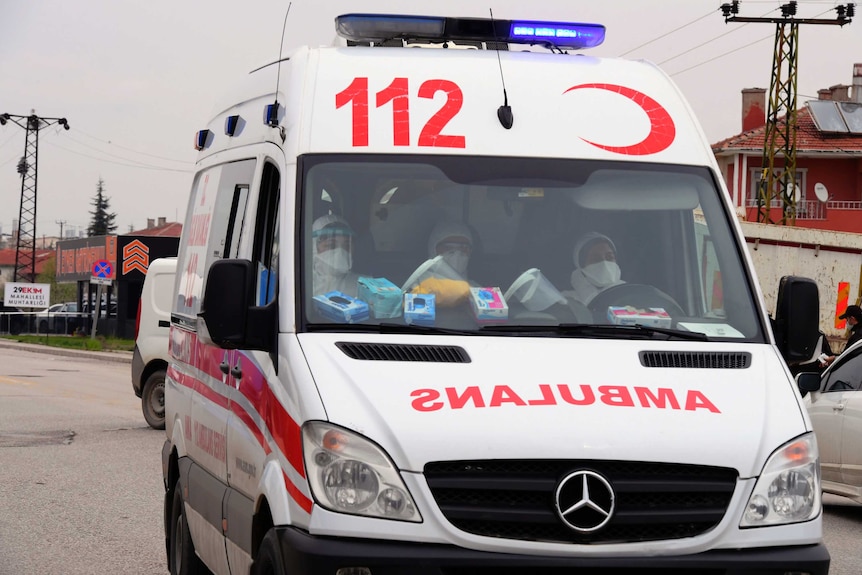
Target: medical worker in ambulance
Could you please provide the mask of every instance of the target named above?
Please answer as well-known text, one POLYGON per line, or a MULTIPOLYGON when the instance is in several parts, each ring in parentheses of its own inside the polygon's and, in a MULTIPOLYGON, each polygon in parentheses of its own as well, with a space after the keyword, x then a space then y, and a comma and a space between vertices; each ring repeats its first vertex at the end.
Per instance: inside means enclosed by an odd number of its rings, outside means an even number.
POLYGON ((352 272, 353 241, 354 233, 349 224, 342 217, 332 214, 327 214, 316 219, 312 226, 313 269, 312 296, 326 293, 336 290, 352 297, 356 297, 358 288, 357 282, 359 275, 352 272))
POLYGON ((570 279, 573 290, 562 292, 564 296, 571 297, 587 306, 601 291, 610 287, 624 283, 621 279, 621 271, 616 259, 616 248, 613 242, 609 237, 597 232, 587 232, 574 245, 573 256, 575 268, 570 279))
POLYGON ((411 289, 412 293, 432 294, 436 295, 436 305, 441 308, 454 307, 467 301, 471 284, 468 278, 468 267, 473 248, 473 235, 468 226, 461 222, 449 220, 444 220, 437 223, 429 236, 428 245, 429 263, 439 256, 438 264, 430 267, 420 282, 411 289))

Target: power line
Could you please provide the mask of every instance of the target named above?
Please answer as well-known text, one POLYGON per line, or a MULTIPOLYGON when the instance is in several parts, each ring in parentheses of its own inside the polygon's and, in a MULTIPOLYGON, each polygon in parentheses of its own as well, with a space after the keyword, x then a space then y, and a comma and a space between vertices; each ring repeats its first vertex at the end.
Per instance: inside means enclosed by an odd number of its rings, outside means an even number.
POLYGON ((637 46, 621 54, 620 57, 623 57, 632 52, 668 36, 693 24, 708 17, 712 16, 715 11, 713 10, 702 16, 695 19, 688 23, 667 32, 659 36, 637 46))
POLYGON ((181 169, 147 165, 140 165, 123 163, 100 158, 79 152, 51 142, 46 142, 51 146, 59 148, 73 154, 88 158, 102 162, 133 168, 142 169, 161 171, 185 173, 191 173, 194 169, 181 169))
POLYGON ((671 77, 676 76, 726 56, 744 49, 773 37, 769 35, 729 51, 721 54, 679 71, 669 74, 671 77))
MULTIPOLYGON (((741 26, 721 34, 691 48, 673 56, 672 57, 658 63, 659 66, 665 65, 664 64, 689 53, 712 42, 737 31, 738 31, 748 24, 744 24, 741 26)), ((763 18, 776 10, 772 9, 763 14, 763 18)), ((732 51, 727 54, 734 52, 732 51)), ((750 45, 749 43, 746 47, 750 45)))
POLYGON ((122 149, 146 156, 167 161, 183 163, 187 163, 182 160, 178 160, 173 158, 168 158, 136 150, 131 148, 125 147, 108 140, 104 140, 80 130, 75 130, 92 139, 108 145, 114 146, 122 149))

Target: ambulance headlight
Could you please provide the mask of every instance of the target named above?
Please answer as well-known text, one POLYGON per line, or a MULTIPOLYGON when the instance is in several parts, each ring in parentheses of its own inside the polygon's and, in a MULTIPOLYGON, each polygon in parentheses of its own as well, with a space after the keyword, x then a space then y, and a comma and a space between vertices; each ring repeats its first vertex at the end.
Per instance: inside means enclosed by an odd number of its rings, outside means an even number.
POLYGON ((310 486, 316 502, 323 507, 336 512, 416 522, 421 522, 422 518, 398 471, 386 453, 379 447, 364 437, 336 426, 321 422, 309 422, 302 429, 305 464, 310 486))
POLYGON ((746 506, 740 527, 756 527, 795 523, 811 520, 821 513, 820 470, 819 455, 814 434, 809 433, 786 444, 770 456, 758 480, 746 506))

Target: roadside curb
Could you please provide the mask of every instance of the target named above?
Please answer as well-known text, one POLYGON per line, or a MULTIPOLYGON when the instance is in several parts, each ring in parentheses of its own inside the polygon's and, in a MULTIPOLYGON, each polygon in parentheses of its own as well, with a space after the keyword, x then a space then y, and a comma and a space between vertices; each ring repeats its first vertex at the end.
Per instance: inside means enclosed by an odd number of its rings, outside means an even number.
POLYGON ((69 357, 93 359, 110 362, 121 363, 131 363, 132 359, 132 352, 125 351, 111 352, 99 351, 77 350, 50 346, 46 345, 25 343, 8 340, 0 338, 0 348, 15 349, 37 353, 69 357))

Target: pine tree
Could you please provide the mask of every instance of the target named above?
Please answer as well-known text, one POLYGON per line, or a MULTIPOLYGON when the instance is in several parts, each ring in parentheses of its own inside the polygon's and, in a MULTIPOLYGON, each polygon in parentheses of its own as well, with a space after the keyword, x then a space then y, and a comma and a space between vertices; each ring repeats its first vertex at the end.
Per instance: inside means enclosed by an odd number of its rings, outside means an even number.
POLYGON ((109 213, 109 200, 104 193, 104 181, 100 178, 97 185, 97 192, 93 199, 92 203, 94 210, 90 212, 92 218, 87 230, 88 237, 110 235, 118 228, 115 223, 116 213, 109 213))

